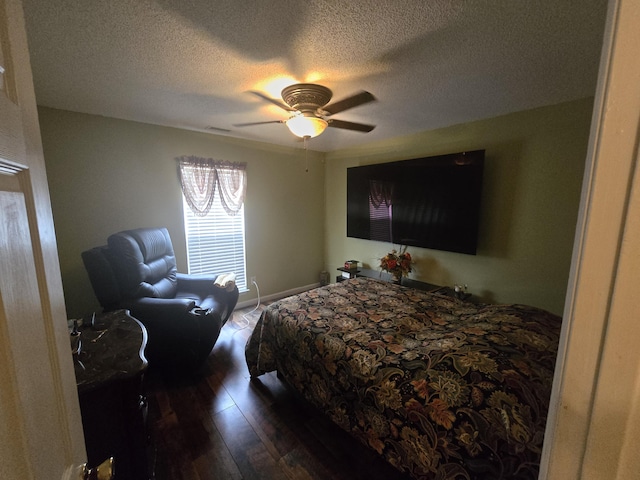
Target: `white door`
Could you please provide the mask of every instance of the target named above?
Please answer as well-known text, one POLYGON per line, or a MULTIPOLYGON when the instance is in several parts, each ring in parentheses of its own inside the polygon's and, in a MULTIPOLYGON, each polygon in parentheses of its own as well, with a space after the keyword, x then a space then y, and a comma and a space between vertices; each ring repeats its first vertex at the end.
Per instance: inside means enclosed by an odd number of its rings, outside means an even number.
POLYGON ((53 223, 45 171, 21 4, 19 0, 0 0, 0 326, 0 478, 8 480, 19 479, 79 479, 79 465, 85 461, 86 455, 69 341, 53 223))

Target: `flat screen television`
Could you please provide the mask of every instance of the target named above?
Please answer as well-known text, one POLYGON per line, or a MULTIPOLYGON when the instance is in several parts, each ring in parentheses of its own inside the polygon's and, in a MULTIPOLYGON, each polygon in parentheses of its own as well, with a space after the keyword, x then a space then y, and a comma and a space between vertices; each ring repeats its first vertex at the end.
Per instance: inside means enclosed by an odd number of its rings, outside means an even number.
POLYGON ((472 151, 347 168, 347 236, 352 237, 468 254, 476 255, 485 150, 472 151))

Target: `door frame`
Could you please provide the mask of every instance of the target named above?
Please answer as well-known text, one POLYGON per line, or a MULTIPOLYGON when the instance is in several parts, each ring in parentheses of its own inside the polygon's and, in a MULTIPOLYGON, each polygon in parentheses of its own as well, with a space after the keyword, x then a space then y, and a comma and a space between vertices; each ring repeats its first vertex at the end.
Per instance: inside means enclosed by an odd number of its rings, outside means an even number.
POLYGON ((41 141, 21 0, 0 0, 0 58, 3 68, 0 90, 0 192, 3 208, 1 241, 6 250, 2 252, 0 291, 0 450, 0 479, 78 479, 86 457, 79 403, 70 343, 55 234, 41 141))
POLYGON ((640 175, 638 164, 640 137, 640 57, 637 51, 640 44, 640 0, 611 0, 609 4, 585 171, 560 343, 549 412, 539 478, 564 480, 569 479, 609 480, 635 478, 640 470, 640 458, 635 451, 640 430, 640 348, 636 345, 640 335, 640 324, 637 315, 640 310, 640 296, 637 290, 640 274, 640 175))

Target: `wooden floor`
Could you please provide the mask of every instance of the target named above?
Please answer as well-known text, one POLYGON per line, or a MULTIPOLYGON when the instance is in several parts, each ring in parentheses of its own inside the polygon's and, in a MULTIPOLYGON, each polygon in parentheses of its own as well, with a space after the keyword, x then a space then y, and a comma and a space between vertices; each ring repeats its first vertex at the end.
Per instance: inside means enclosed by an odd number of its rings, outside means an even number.
POLYGON ((146 378, 146 387, 149 404, 149 421, 155 448, 155 471, 157 480, 282 479, 407 480, 400 473, 299 399, 272 372, 250 381, 244 357, 244 348, 261 311, 249 309, 236 312, 224 327, 207 363, 199 373, 191 377, 172 378, 150 370, 146 378))

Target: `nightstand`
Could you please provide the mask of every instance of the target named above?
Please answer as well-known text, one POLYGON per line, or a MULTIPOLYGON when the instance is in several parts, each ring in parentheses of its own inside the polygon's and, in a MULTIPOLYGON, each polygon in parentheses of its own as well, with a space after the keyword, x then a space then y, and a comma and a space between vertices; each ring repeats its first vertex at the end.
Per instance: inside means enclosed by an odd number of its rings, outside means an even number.
POLYGON ((146 425, 147 405, 142 383, 147 366, 144 350, 147 340, 146 328, 125 309, 112 312, 95 315, 92 327, 91 320, 79 327, 80 349, 73 357, 88 460, 87 466, 93 468, 109 457, 114 457, 114 467, 118 480, 139 480, 153 478, 149 452, 151 448, 146 425))

